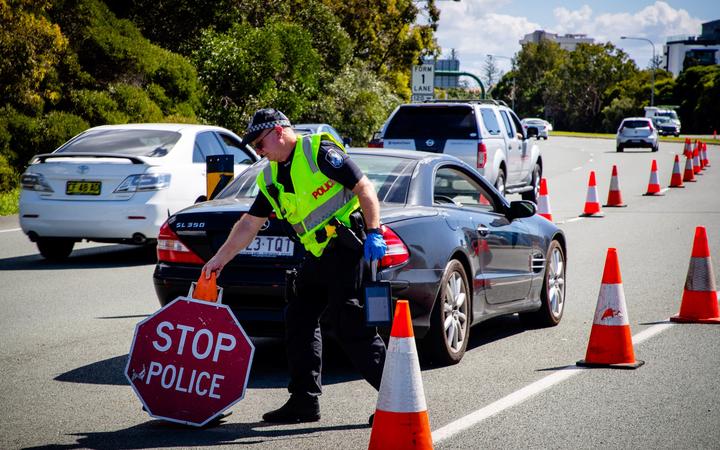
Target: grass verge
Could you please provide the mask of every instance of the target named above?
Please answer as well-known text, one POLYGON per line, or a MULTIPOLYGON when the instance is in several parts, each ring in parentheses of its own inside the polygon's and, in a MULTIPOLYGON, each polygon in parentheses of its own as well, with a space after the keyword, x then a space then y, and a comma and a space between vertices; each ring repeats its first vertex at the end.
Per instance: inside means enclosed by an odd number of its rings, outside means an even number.
MULTIPOLYGON (((610 139, 614 140, 616 138, 616 134, 610 133, 599 133, 581 132, 559 131, 549 131, 550 136, 561 136, 570 137, 587 138, 610 139)), ((659 138, 661 142, 670 142, 685 143, 685 137, 681 136, 680 137, 668 136, 663 136, 659 138)), ((713 145, 720 145, 720 140, 713 141, 711 138, 710 140, 703 140, 706 144, 713 145)), ((694 144, 694 139, 692 139, 692 140, 694 144)))
POLYGON ((20 187, 18 187, 13 190, 8 192, 4 192, 0 193, 0 216, 4 216, 16 214, 18 213, 18 204, 20 191, 20 187))

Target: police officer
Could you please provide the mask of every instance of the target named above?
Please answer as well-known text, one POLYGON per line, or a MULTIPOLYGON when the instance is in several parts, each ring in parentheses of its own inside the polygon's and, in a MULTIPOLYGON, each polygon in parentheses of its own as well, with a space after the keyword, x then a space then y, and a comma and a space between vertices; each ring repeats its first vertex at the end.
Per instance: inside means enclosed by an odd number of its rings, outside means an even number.
POLYGON ((386 350, 385 344, 375 328, 367 327, 360 297, 363 269, 363 257, 368 261, 380 259, 385 254, 386 246, 379 227, 379 204, 373 185, 335 140, 327 133, 300 136, 295 134, 287 117, 276 109, 261 109, 255 113, 243 138, 243 145, 251 144, 258 154, 269 161, 257 176, 259 192, 249 211, 233 227, 225 243, 203 269, 207 277, 213 272, 219 273, 225 264, 252 241, 272 211, 291 225, 307 252, 294 281, 285 311, 286 349, 290 374, 289 400, 278 409, 263 415, 263 421, 275 423, 312 422, 320 419, 319 398, 321 388, 322 341, 320 323, 321 315, 356 368, 374 388, 379 389, 386 350))

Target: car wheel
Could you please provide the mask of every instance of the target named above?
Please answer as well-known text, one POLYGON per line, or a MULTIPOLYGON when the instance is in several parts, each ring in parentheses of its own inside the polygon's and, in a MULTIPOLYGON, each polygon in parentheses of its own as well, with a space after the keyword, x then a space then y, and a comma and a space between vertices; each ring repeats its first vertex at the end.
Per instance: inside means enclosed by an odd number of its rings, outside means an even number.
POLYGON ((622 145, 618 145, 616 149, 618 153, 619 152, 623 152, 624 151, 624 147, 622 145))
POLYGON ((431 355, 433 361, 441 365, 450 365, 458 363, 462 358, 466 349, 470 333, 470 290, 463 264, 456 260, 451 260, 445 268, 441 282, 439 292, 432 312, 430 328, 424 342, 431 355))
POLYGON ((553 240, 550 245, 546 256, 545 273, 541 294, 541 306, 539 310, 534 312, 520 313, 519 316, 523 324, 528 327, 544 327, 555 326, 560 323, 564 311, 565 301, 565 290, 566 260, 563 250, 558 241, 553 240))
POLYGON ((657 152, 659 149, 659 145, 655 145, 657 146, 652 147, 651 151, 653 152, 657 152))
POLYGON ((523 192, 521 194, 523 200, 527 200, 536 203, 539 195, 539 190, 541 175, 541 169, 539 164, 535 164, 532 174, 531 183, 533 189, 529 191, 523 192))
POLYGON ((52 261, 61 261, 68 257, 72 251, 75 243, 72 239, 54 238, 39 238, 36 244, 41 255, 45 258, 52 261))
POLYGON ((505 194, 505 173, 504 171, 501 167, 498 172, 497 178, 495 183, 495 187, 500 193, 504 198, 505 194))

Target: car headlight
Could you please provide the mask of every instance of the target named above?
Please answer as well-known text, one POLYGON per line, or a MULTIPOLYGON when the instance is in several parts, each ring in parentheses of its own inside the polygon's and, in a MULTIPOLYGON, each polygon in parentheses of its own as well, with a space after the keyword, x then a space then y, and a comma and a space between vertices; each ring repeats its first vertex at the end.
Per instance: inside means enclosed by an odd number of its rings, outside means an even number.
POLYGON ((44 178, 43 174, 28 173, 24 173, 21 178, 21 184, 23 189, 36 191, 43 192, 54 192, 44 178))
POLYGON ((170 184, 171 174, 155 173, 150 173, 148 174, 138 174, 129 176, 112 192, 117 193, 128 193, 142 191, 150 191, 168 188, 170 184))

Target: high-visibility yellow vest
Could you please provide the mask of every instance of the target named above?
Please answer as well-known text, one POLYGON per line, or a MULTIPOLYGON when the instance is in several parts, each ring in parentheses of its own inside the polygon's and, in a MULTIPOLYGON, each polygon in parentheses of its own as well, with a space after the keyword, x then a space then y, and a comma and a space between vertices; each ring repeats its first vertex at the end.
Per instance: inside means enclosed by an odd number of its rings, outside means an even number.
POLYGON ((318 167, 317 158, 321 140, 330 140, 344 151, 344 147, 327 133, 298 136, 291 163, 290 174, 295 193, 285 192, 284 186, 277 181, 278 163, 271 160, 258 175, 256 181, 260 190, 268 199, 279 219, 286 219, 293 228, 307 251, 319 257, 335 233, 333 228, 327 225, 334 218, 349 227, 350 223, 349 217, 359 206, 359 201, 356 195, 350 190, 323 174, 318 167), (318 239, 318 234, 327 236, 324 240, 318 239), (325 233, 317 233, 324 229, 325 233))

